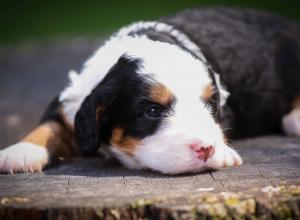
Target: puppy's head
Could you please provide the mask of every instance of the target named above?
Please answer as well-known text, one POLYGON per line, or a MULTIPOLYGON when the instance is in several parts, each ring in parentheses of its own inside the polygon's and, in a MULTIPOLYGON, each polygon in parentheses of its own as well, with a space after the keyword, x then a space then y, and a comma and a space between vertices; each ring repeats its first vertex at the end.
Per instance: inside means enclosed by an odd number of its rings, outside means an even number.
POLYGON ((170 45, 171 50, 158 52, 153 48, 154 53, 148 53, 141 56, 137 54, 122 54, 103 79, 85 99, 76 115, 75 124, 75 135, 82 150, 86 153, 93 152, 103 143, 109 144, 112 153, 130 168, 148 168, 165 173, 176 173, 200 171, 209 165, 208 161, 214 154, 216 149, 225 145, 222 131, 216 119, 219 105, 219 91, 214 79, 204 64, 188 53, 170 45))

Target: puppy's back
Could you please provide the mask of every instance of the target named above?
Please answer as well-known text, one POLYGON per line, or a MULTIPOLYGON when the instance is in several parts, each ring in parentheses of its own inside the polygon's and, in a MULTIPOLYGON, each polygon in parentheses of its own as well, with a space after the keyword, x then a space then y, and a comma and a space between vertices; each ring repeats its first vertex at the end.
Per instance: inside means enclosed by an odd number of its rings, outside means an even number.
POLYGON ((177 28, 185 33, 198 45, 217 71, 221 74, 222 81, 231 94, 228 100, 228 105, 231 109, 235 118, 231 122, 231 126, 236 128, 235 137, 251 136, 255 135, 280 131, 280 118, 291 110, 291 104, 296 97, 300 92, 300 27, 297 23, 270 13, 248 9, 221 7, 211 8, 193 9, 178 13, 174 16, 166 17, 161 19, 162 21, 173 25, 177 28))

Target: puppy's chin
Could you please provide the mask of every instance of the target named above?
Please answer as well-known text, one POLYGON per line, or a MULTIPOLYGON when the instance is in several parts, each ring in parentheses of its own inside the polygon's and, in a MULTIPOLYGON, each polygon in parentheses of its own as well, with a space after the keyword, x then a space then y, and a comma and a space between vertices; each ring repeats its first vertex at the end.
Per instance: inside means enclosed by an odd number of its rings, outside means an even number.
MULTIPOLYGON (((184 157, 179 158, 180 153, 178 151, 177 160, 174 160, 175 155, 167 155, 163 156, 164 153, 156 152, 159 154, 157 158, 156 153, 152 154, 147 154, 147 151, 141 150, 137 150, 136 155, 129 155, 115 147, 111 147, 111 151, 115 157, 119 159, 123 165, 131 169, 149 169, 160 172, 166 174, 194 173, 203 171, 205 168, 205 162, 200 160, 195 157, 189 156, 191 157, 183 158, 184 157)), ((142 148, 145 146, 140 146, 137 148, 142 148)))
POLYGON ((174 144, 174 138, 169 138, 164 138, 164 141, 160 140, 155 141, 151 138, 146 138, 137 145, 133 154, 129 154, 121 150, 115 146, 111 146, 112 153, 127 167, 133 169, 139 169, 146 168, 166 174, 196 173, 201 172, 207 169, 217 169, 229 166, 238 166, 242 164, 242 161, 237 152, 223 143, 213 147, 213 150, 207 151, 201 151, 201 146, 198 151, 186 145, 186 141, 178 141, 174 144), (208 152, 206 158, 204 158, 202 152, 208 152))
POLYGON ((113 144, 112 144, 110 148, 110 150, 111 154, 117 158, 122 164, 128 168, 133 169, 140 169, 145 168, 147 167, 141 166, 143 165, 139 162, 134 154, 131 154, 131 155, 123 151, 118 147, 113 144))

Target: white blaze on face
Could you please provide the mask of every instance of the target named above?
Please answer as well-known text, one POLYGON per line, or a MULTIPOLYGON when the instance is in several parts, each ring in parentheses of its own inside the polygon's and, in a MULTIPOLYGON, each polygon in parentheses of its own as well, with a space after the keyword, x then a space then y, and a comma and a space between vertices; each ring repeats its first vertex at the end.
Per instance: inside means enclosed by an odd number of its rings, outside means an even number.
POLYGON ((191 103, 183 101, 181 103, 179 98, 174 107, 174 113, 165 119, 160 129, 153 135, 143 140, 141 144, 137 148, 135 156, 145 166, 166 173, 176 173, 201 171, 207 163, 198 158, 196 152, 192 150, 189 145, 196 142, 199 142, 214 146, 215 148, 224 146, 223 136, 222 132, 218 124, 216 124, 208 109, 198 99, 191 103))
POLYGON ((136 149, 134 158, 136 162, 138 160, 141 167, 145 167, 157 170, 163 173, 174 174, 189 172, 198 172, 203 170, 206 168, 220 168, 226 166, 240 165, 242 162, 238 154, 224 143, 224 139, 222 131, 219 125, 215 121, 210 111, 204 103, 195 97, 176 96, 176 92, 174 94, 176 98, 173 114, 165 118, 159 130, 154 134, 142 140, 136 149), (203 143, 203 146, 212 146, 215 152, 206 160, 199 158, 197 152, 189 147, 194 143, 203 143))
POLYGON ((200 98, 205 89, 211 82, 208 72, 203 64, 185 52, 181 51, 180 55, 166 57, 162 62, 157 56, 149 60, 145 59, 145 72, 151 66, 154 73, 153 77, 160 83, 166 86, 173 94, 176 100, 174 105, 172 114, 164 120, 159 131, 143 140, 140 146, 137 147, 135 156, 142 165, 166 173, 176 173, 200 171, 204 168, 205 162, 199 159, 195 153, 190 149, 189 144, 195 142, 202 142, 215 146, 224 144, 222 131, 217 123, 214 120, 209 108, 202 102, 200 98), (160 64, 155 66, 155 62, 160 64))

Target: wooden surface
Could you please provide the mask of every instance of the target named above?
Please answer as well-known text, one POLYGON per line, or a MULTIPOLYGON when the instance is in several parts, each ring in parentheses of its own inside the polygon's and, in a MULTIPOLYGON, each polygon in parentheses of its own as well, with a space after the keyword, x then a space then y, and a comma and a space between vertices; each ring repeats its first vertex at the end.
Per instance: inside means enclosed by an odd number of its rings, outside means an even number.
MULTIPOLYGON (((228 168, 217 171, 198 174, 171 176, 163 175, 147 170, 128 170, 115 163, 100 158, 77 158, 72 161, 64 162, 41 173, 29 174, 0 175, 0 219, 127 219, 149 218, 156 219, 185 219, 205 218, 213 216, 238 218, 243 217, 287 218, 296 219, 300 216, 300 138, 269 136, 237 141, 232 143, 244 159, 244 165, 237 168, 228 168)), ((16 141, 35 126, 44 108, 51 98, 62 89, 67 80, 67 70, 74 68, 79 69, 79 64, 91 51, 97 43, 77 39, 66 43, 58 42, 48 45, 25 45, 15 48, 0 48, 0 98, 0 148, 16 141)))
MULTIPOLYGON (((184 206, 187 214, 191 214, 192 207, 201 204, 209 204, 206 198, 213 198, 213 201, 223 201, 225 197, 219 195, 233 195, 235 204, 238 195, 238 202, 246 200, 251 203, 251 207, 260 205, 268 199, 273 202, 286 197, 276 194, 271 199, 261 195, 280 191, 294 185, 293 192, 287 200, 288 205, 293 201, 297 201, 293 211, 288 212, 294 215, 299 214, 300 209, 300 139, 274 136, 238 141, 234 144, 246 163, 239 168, 228 168, 217 171, 198 174, 171 176, 163 175, 146 170, 129 170, 102 158, 77 158, 73 161, 60 164, 41 173, 31 174, 0 175, 0 218, 2 213, 3 219, 7 219, 10 215, 13 219, 19 215, 17 211, 24 210, 20 213, 26 213, 33 218, 42 215, 50 216, 55 219, 59 215, 70 217, 73 212, 77 213, 76 217, 94 215, 96 211, 105 215, 105 210, 119 209, 118 213, 124 215, 129 213, 128 208, 140 202, 143 209, 145 204, 157 204, 160 212, 166 207, 169 212, 178 211, 184 206), (199 202, 200 197, 205 202, 199 202)), ((253 216, 260 215, 254 211, 253 216)))

